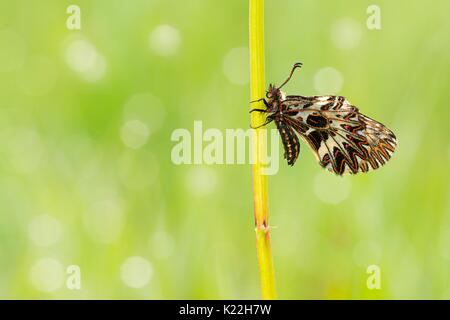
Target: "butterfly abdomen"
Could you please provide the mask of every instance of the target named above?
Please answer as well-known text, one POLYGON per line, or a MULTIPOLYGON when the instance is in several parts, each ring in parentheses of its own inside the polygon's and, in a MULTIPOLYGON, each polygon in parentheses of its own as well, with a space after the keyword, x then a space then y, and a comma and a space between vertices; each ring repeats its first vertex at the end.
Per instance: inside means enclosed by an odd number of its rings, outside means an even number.
POLYGON ((279 131, 284 148, 285 151, 284 156, 288 163, 288 165, 293 165, 297 159, 300 151, 300 144, 297 136, 293 128, 286 123, 281 119, 277 120, 274 120, 279 131))

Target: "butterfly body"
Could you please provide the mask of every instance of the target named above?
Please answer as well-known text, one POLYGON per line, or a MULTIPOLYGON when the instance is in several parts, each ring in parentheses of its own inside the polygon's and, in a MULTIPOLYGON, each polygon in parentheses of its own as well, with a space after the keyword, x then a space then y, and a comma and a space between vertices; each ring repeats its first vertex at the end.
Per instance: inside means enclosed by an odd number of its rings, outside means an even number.
POLYGON ((295 96, 287 95, 279 89, 289 81, 295 69, 302 65, 296 64, 287 80, 279 87, 270 84, 266 94, 266 99, 262 99, 267 109, 258 109, 252 110, 267 113, 266 124, 274 121, 280 133, 285 151, 284 156, 289 165, 293 165, 299 156, 300 145, 297 133, 310 146, 321 166, 339 175, 349 173, 354 174, 376 169, 385 164, 390 158, 395 149, 397 143, 394 133, 382 124, 364 115, 343 96, 295 96))

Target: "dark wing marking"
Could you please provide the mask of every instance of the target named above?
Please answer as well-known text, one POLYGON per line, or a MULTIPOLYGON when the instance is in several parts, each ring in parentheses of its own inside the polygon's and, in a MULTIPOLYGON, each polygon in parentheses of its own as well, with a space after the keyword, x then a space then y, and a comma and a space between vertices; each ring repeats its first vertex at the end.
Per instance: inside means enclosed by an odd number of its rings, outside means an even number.
POLYGON ((377 121, 362 114, 343 97, 339 96, 315 96, 311 97, 295 96, 287 96, 283 103, 284 113, 287 119, 286 123, 291 126, 305 139, 312 149, 321 166, 339 175, 349 173, 354 174, 379 168, 389 160, 397 145, 396 138, 392 131, 377 121), (328 124, 324 127, 324 119, 328 120, 328 124))
POLYGON ((297 159, 300 151, 300 144, 297 136, 294 130, 286 123, 282 120, 275 120, 276 125, 279 131, 283 144, 285 152, 284 157, 289 165, 293 165, 297 159))

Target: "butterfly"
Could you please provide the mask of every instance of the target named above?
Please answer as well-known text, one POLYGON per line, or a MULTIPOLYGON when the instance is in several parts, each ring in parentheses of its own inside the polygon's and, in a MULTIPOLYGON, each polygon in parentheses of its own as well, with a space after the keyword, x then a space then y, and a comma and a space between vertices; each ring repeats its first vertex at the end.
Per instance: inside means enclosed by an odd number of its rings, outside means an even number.
POLYGON ((288 83, 296 69, 301 67, 303 63, 295 63, 287 79, 278 87, 270 84, 265 97, 251 102, 263 101, 266 109, 253 109, 249 112, 262 112, 266 114, 266 122, 258 127, 265 126, 273 121, 280 133, 285 152, 284 157, 289 165, 294 165, 300 153, 299 135, 310 146, 321 166, 338 175, 366 172, 377 169, 386 163, 391 157, 397 145, 396 137, 392 131, 379 122, 363 114, 343 96, 311 96, 287 95, 280 89, 288 83))

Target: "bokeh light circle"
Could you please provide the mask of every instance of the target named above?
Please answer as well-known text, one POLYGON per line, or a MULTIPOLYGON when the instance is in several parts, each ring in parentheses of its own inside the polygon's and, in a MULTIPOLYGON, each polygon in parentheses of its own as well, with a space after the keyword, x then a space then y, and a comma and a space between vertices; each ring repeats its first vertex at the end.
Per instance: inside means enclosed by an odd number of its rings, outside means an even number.
POLYGON ((244 85, 248 84, 249 80, 249 67, 248 63, 249 51, 247 47, 238 47, 230 50, 225 56, 223 60, 223 71, 226 77, 231 83, 239 85, 244 85))
POLYGON ((38 290, 45 292, 52 292, 58 290, 63 285, 64 281, 64 270, 63 266, 60 261, 53 258, 42 258, 33 263, 29 274, 30 280, 33 286, 38 290))
POLYGON ((165 24, 157 26, 150 34, 149 39, 149 45, 151 50, 156 54, 162 56, 171 56, 176 54, 181 44, 181 37, 180 33, 178 29, 170 25, 165 24))
POLYGON ((105 58, 100 54, 92 43, 83 38, 76 38, 69 41, 65 50, 65 60, 70 69, 78 73, 83 80, 90 82, 94 82, 103 78, 107 69, 107 63, 105 58))
POLYGON ((351 187, 348 177, 337 177, 333 174, 327 171, 323 170, 322 172, 318 173, 314 181, 314 192, 317 197, 322 201, 326 203, 333 204, 338 204, 346 199, 350 195, 351 187))
POLYGON ((212 168, 208 167, 191 167, 187 173, 185 181, 186 183, 186 187, 187 191, 194 195, 198 196, 202 196, 210 194, 214 192, 216 188, 217 184, 217 174, 212 168))
POLYGON ((175 247, 174 238, 167 232, 162 230, 158 230, 151 235, 149 240, 149 244, 151 251, 155 258, 160 259, 165 259, 169 257, 173 254, 175 247))
POLYGON ((148 138, 150 134, 149 130, 146 124, 139 120, 132 120, 125 122, 121 129, 121 138, 124 144, 128 147, 135 149, 142 147, 146 143, 148 138))
POLYGON ((128 258, 122 263, 121 268, 121 278, 125 285, 129 287, 136 288, 141 288, 147 285, 151 279, 153 274, 153 270, 152 266, 149 261, 144 258, 140 256, 133 256, 128 258))
POLYGON ((50 246, 58 242, 61 236, 62 232, 62 226, 60 222, 55 218, 47 214, 45 214, 34 217, 29 224, 28 229, 28 234, 30 239, 34 244, 38 246, 45 247, 50 246))
POLYGON ((334 68, 330 67, 326 67, 317 71, 314 77, 314 87, 316 91, 319 95, 334 95, 340 92, 342 88, 343 84, 343 77, 339 71, 334 68))
POLYGON ((362 33, 362 28, 361 24, 354 20, 349 18, 345 18, 335 22, 332 26, 331 33, 331 37, 334 44, 336 48, 345 50, 349 50, 358 47, 361 41, 362 33))

